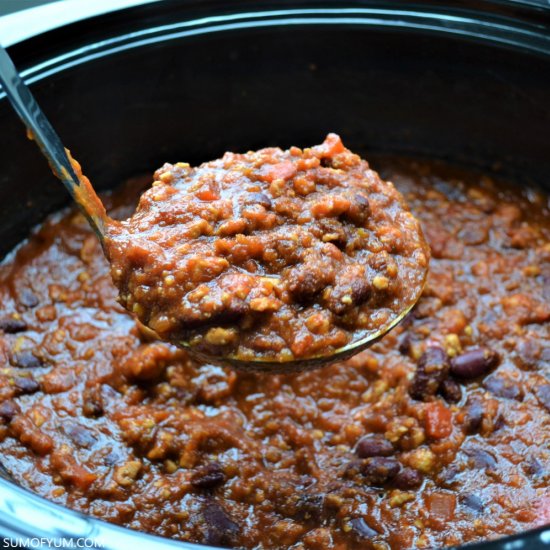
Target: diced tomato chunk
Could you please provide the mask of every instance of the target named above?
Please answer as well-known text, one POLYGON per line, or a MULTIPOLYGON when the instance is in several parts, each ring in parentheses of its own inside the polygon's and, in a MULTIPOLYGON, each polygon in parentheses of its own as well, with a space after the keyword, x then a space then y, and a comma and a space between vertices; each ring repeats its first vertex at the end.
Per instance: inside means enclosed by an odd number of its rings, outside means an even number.
POLYGON ((337 134, 331 133, 326 138, 324 142, 320 145, 314 147, 315 151, 322 154, 322 156, 327 157, 332 157, 335 155, 344 151, 344 146, 340 138, 337 134))
POLYGON ((451 411, 439 402, 431 402, 426 405, 425 412, 425 428, 427 436, 435 439, 439 439, 447 437, 452 433, 452 416, 451 411))
POLYGON ((278 179, 283 180, 289 180, 295 175, 297 171, 296 167, 293 162, 287 161, 269 165, 264 165, 261 170, 259 174, 260 179, 264 181, 271 182, 278 179))
POLYGON ((448 521, 453 520, 456 506, 456 495, 442 492, 434 492, 426 496, 426 502, 430 516, 434 517, 434 519, 440 519, 448 521))

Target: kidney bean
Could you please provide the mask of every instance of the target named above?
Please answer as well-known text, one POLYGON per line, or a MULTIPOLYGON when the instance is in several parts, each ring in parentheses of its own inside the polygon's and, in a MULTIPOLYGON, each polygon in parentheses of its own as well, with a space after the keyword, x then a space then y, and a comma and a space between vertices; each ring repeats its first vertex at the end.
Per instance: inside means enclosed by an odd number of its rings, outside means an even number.
POLYGON ((485 450, 477 448, 464 449, 465 454, 469 457, 471 463, 474 468, 480 469, 491 470, 489 471, 495 470, 497 466, 497 462, 494 456, 489 452, 485 450))
POLYGON ((350 204, 349 209, 345 212, 344 217, 353 223, 358 226, 363 227, 369 218, 371 213, 369 200, 363 193, 354 193, 348 197, 350 200, 350 204))
POLYGON ((343 469, 342 474, 344 478, 351 479, 356 479, 361 473, 363 465, 363 460, 359 459, 354 459, 346 463, 343 469))
POLYGON ((364 458, 380 456, 391 456, 394 452, 393 445, 383 436, 375 434, 367 435, 361 438, 358 442, 355 449, 355 454, 360 458, 364 458))
POLYGON ((451 373, 455 376, 462 379, 469 379, 476 378, 485 374, 499 363, 499 357, 496 352, 488 348, 481 347, 470 350, 452 359, 450 369, 451 373))
POLYGON ((299 520, 305 520, 312 519, 318 521, 324 512, 325 494, 308 494, 302 495, 297 499, 295 518, 299 520))
POLYGON ((191 478, 191 483, 195 488, 202 489, 212 489, 224 483, 226 479, 226 477, 221 466, 218 462, 210 462, 196 471, 191 478))
POLYGON ((478 397, 468 399, 465 409, 464 420, 464 428, 467 433, 471 434, 477 432, 481 426, 483 420, 484 412, 483 401, 478 397))
POLYGON ((359 304, 367 300, 371 294, 371 287, 369 281, 365 278, 362 270, 354 267, 340 271, 336 276, 336 279, 332 290, 329 296, 323 299, 328 309, 339 315, 359 304), (346 297, 350 298, 349 302, 343 301, 346 297))
POLYGON ((348 236, 345 229, 343 224, 339 221, 332 218, 327 218, 319 221, 319 227, 324 235, 331 234, 330 242, 335 245, 341 250, 345 250, 346 244, 347 246, 348 236))
POLYGON ((317 250, 313 250, 305 257, 301 264, 290 268, 285 278, 287 282, 287 287, 289 291, 297 300, 306 301, 310 300, 314 295, 322 290, 328 285, 333 284, 335 277, 335 273, 330 261, 322 256, 321 252, 317 250))
POLYGON ((233 540, 238 534, 240 530, 239 525, 232 519, 221 505, 214 501, 208 501, 203 510, 203 516, 206 528, 206 536, 204 542, 211 545, 231 545, 233 540))
POLYGON ((90 448, 97 442, 97 438, 92 434, 92 432, 85 427, 77 423, 71 423, 64 425, 64 431, 70 438, 74 443, 80 447, 86 448, 90 448))
POLYGON ((103 401, 100 387, 95 386, 90 388, 86 388, 83 392, 82 397, 83 402, 82 409, 84 416, 91 418, 97 418, 103 415, 104 413, 103 401))
POLYGON ((41 359, 35 356, 32 352, 28 351, 24 351, 22 352, 14 353, 12 358, 12 362, 15 366, 23 368, 35 368, 43 366, 43 363, 41 359))
POLYGON ((361 472, 369 485, 382 485, 395 477, 400 469, 400 463, 395 458, 383 457, 371 457, 364 460, 361 467, 361 472))
POLYGON ((392 481, 392 485, 399 489, 412 489, 417 488, 421 485, 423 480, 423 476, 416 470, 412 468, 405 467, 399 472, 397 474, 392 481))
POLYGON ((451 379, 443 380, 439 388, 439 392, 444 398, 448 403, 456 403, 460 401, 462 397, 462 391, 460 385, 455 381, 451 379))
POLYGON ((16 319, 12 317, 4 317, 0 319, 0 330, 8 334, 13 334, 21 332, 26 331, 28 327, 27 323, 21 319, 16 319))
POLYGON ((407 332, 401 339, 398 346, 398 350, 402 355, 407 356, 410 354, 412 346, 412 339, 409 333, 407 332))
POLYGON ((4 421, 9 422, 20 412, 20 407, 15 401, 11 400, 7 400, 0 403, 0 416, 4 421))
POLYGON ((36 307, 39 303, 39 299, 31 290, 27 289, 23 289, 19 296, 19 301, 23 306, 28 308, 32 308, 36 307))
POLYGON ((536 477, 544 475, 545 469, 542 463, 536 458, 532 457, 533 458, 528 458, 522 467, 526 474, 533 477, 536 477))
POLYGON ((19 393, 28 394, 34 393, 40 389, 40 385, 39 382, 32 378, 28 377, 14 377, 14 383, 15 387, 19 390, 19 393))
POLYGON ((409 394, 415 399, 424 401, 427 397, 435 395, 441 383, 447 375, 449 370, 449 361, 446 352, 439 346, 432 345, 427 347, 425 352, 421 356, 418 362, 416 371, 409 390, 409 394))
POLYGON ((467 493, 459 496, 459 502, 473 511, 478 514, 484 511, 484 506, 483 502, 480 497, 471 493, 467 493))
POLYGON ((485 388, 495 396, 522 401, 524 396, 524 392, 519 383, 521 382, 502 376, 491 375, 484 380, 483 387, 485 388))
POLYGON ((378 532, 369 526, 363 518, 352 518, 349 522, 350 527, 353 534, 358 539, 372 539, 378 536, 379 534, 378 532))

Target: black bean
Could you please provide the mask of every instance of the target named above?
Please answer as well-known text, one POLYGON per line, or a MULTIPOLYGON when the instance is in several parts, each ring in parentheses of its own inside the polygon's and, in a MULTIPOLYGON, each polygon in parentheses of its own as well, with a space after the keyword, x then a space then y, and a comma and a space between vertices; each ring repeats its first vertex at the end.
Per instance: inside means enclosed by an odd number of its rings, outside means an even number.
POLYGON ((446 353, 440 346, 428 346, 418 361, 417 368, 409 390, 411 397, 418 400, 424 400, 430 396, 435 395, 441 383, 447 376, 449 369, 449 361, 446 353))
POLYGON ((391 456, 394 452, 393 446, 385 437, 375 434, 362 437, 358 442, 355 449, 355 454, 360 458, 391 456))
POLYGON ((4 317, 0 319, 0 330, 6 333, 11 334, 20 333, 18 332, 26 331, 28 327, 27 323, 21 319, 16 319, 12 317, 4 317))
POLYGON ((542 406, 550 413, 550 384, 541 384, 543 385, 535 386, 534 391, 535 395, 542 406))
POLYGON ((20 407, 15 401, 11 400, 7 400, 0 403, 0 416, 4 421, 9 422, 20 412, 20 407))
POLYGON ((204 542, 211 545, 230 545, 236 537, 239 532, 239 525, 232 519, 221 505, 214 501, 208 501, 203 510, 204 524, 206 528, 206 536, 204 542))
POLYGON ((28 351, 13 353, 12 362, 15 366, 23 368, 35 368, 43 366, 43 363, 41 359, 35 356, 32 352, 28 351))
POLYGON ((497 461, 493 455, 489 452, 485 450, 477 448, 464 449, 465 454, 469 457, 469 461, 474 468, 487 470, 491 471, 495 471, 497 465, 497 461))
POLYGON ((352 518, 349 522, 350 528, 351 526, 351 531, 356 538, 360 539, 373 539, 379 535, 378 531, 370 527, 363 518, 352 518))
POLYGON ((484 380, 483 387, 485 388, 495 396, 522 401, 524 396, 524 392, 520 385, 520 382, 503 376, 491 375, 484 380))
POLYGON ((210 462, 195 471, 191 478, 191 483, 195 488, 202 489, 211 489, 221 485, 226 481, 226 477, 220 464, 216 462, 210 462))
POLYGON ((474 494, 467 493, 459 496, 459 502, 463 505, 467 507, 478 514, 484 511, 484 504, 480 497, 474 494))
POLYGON ((481 426, 483 420, 484 412, 483 401, 478 396, 468 399, 465 407, 464 426, 465 431, 470 434, 477 432, 481 426))
POLYGON ((29 394, 34 393, 40 389, 40 385, 39 382, 32 378, 28 377, 14 377, 14 386, 18 389, 20 393, 29 394))
POLYGON ((441 386, 440 384, 439 392, 444 398, 448 403, 457 403, 461 400, 462 396, 462 391, 460 385, 455 381, 451 379, 447 379, 442 381, 441 386))
POLYGON ((372 457, 363 460, 361 467, 361 472, 366 482, 370 485, 382 485, 395 477, 400 469, 400 463, 395 458, 383 457, 372 457))
POLYGON ((405 467, 399 472, 397 474, 392 481, 392 485, 399 489, 412 489, 417 488, 421 485, 423 480, 423 476, 416 470, 412 468, 405 467))
POLYGON ((28 308, 32 308, 36 307, 39 303, 39 299, 33 292, 28 289, 23 289, 19 296, 19 302, 24 306, 28 308))
POLYGON ((450 369, 452 374, 457 377, 463 379, 469 379, 476 378, 485 374, 499 363, 499 357, 496 352, 488 348, 481 347, 470 350, 452 359, 450 369))

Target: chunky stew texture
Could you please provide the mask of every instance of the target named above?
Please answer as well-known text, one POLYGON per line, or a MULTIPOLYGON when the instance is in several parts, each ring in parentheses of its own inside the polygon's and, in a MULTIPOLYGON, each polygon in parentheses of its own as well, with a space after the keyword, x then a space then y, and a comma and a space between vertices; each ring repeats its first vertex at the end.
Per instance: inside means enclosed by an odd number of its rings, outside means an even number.
POLYGON ((426 277, 429 251, 418 223, 391 182, 383 181, 362 159, 345 148, 337 135, 330 134, 323 144, 303 150, 292 146, 287 152, 273 147, 243 154, 226 153, 223 158, 192 168, 186 163, 166 164, 156 172, 153 187, 141 196, 137 211, 130 219, 111 225, 106 242, 113 279, 120 292, 120 302, 164 340, 187 343, 196 351, 208 356, 233 356, 245 360, 280 362, 326 355, 386 329, 417 301, 426 277))
MULTIPOLYGON (((52 217, 2 263, 0 275, 0 360, 0 460, 4 467, 26 487, 51 500, 117 524, 171 538, 241 548, 324 550, 432 548, 497 537, 550 523, 549 458, 550 424, 550 227, 547 195, 531 189, 516 189, 473 172, 462 172, 435 164, 379 159, 376 164, 384 178, 394 182, 421 221, 432 251, 430 275, 421 300, 404 322, 372 348, 348 361, 294 376, 242 373, 192 361, 185 351, 150 338, 119 304, 101 248, 80 214, 68 210, 52 217)), ((109 199, 111 212, 121 220, 131 214, 140 186, 136 180, 109 199)))

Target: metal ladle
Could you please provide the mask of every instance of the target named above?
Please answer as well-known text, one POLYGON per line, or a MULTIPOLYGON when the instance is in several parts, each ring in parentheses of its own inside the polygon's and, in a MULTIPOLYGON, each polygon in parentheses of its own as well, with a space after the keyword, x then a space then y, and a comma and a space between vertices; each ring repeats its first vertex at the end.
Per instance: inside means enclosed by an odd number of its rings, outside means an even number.
MULTIPOLYGON (((6 50, 0 46, 0 82, 12 106, 27 128, 30 137, 36 141, 55 174, 62 182, 82 211, 99 239, 105 252, 105 232, 110 220, 101 201, 87 178, 83 175, 79 164, 75 162, 44 114, 19 74, 6 50)), ((186 342, 173 342, 174 344, 186 349, 206 362, 229 366, 242 370, 252 370, 260 372, 296 372, 312 368, 316 368, 345 359, 371 346, 399 323, 409 312, 416 303, 406 305, 402 311, 384 327, 378 331, 365 337, 333 351, 329 354, 282 362, 262 359, 240 359, 236 356, 215 357, 198 353, 186 342)))
POLYGON ((74 200, 79 206, 104 247, 105 228, 109 220, 104 207, 89 181, 82 173, 78 164, 72 158, 69 151, 64 147, 59 137, 34 98, 30 90, 23 81, 6 50, 0 45, 0 83, 11 105, 27 128, 29 138, 36 141, 42 153, 48 161, 53 172, 62 182, 74 200))

